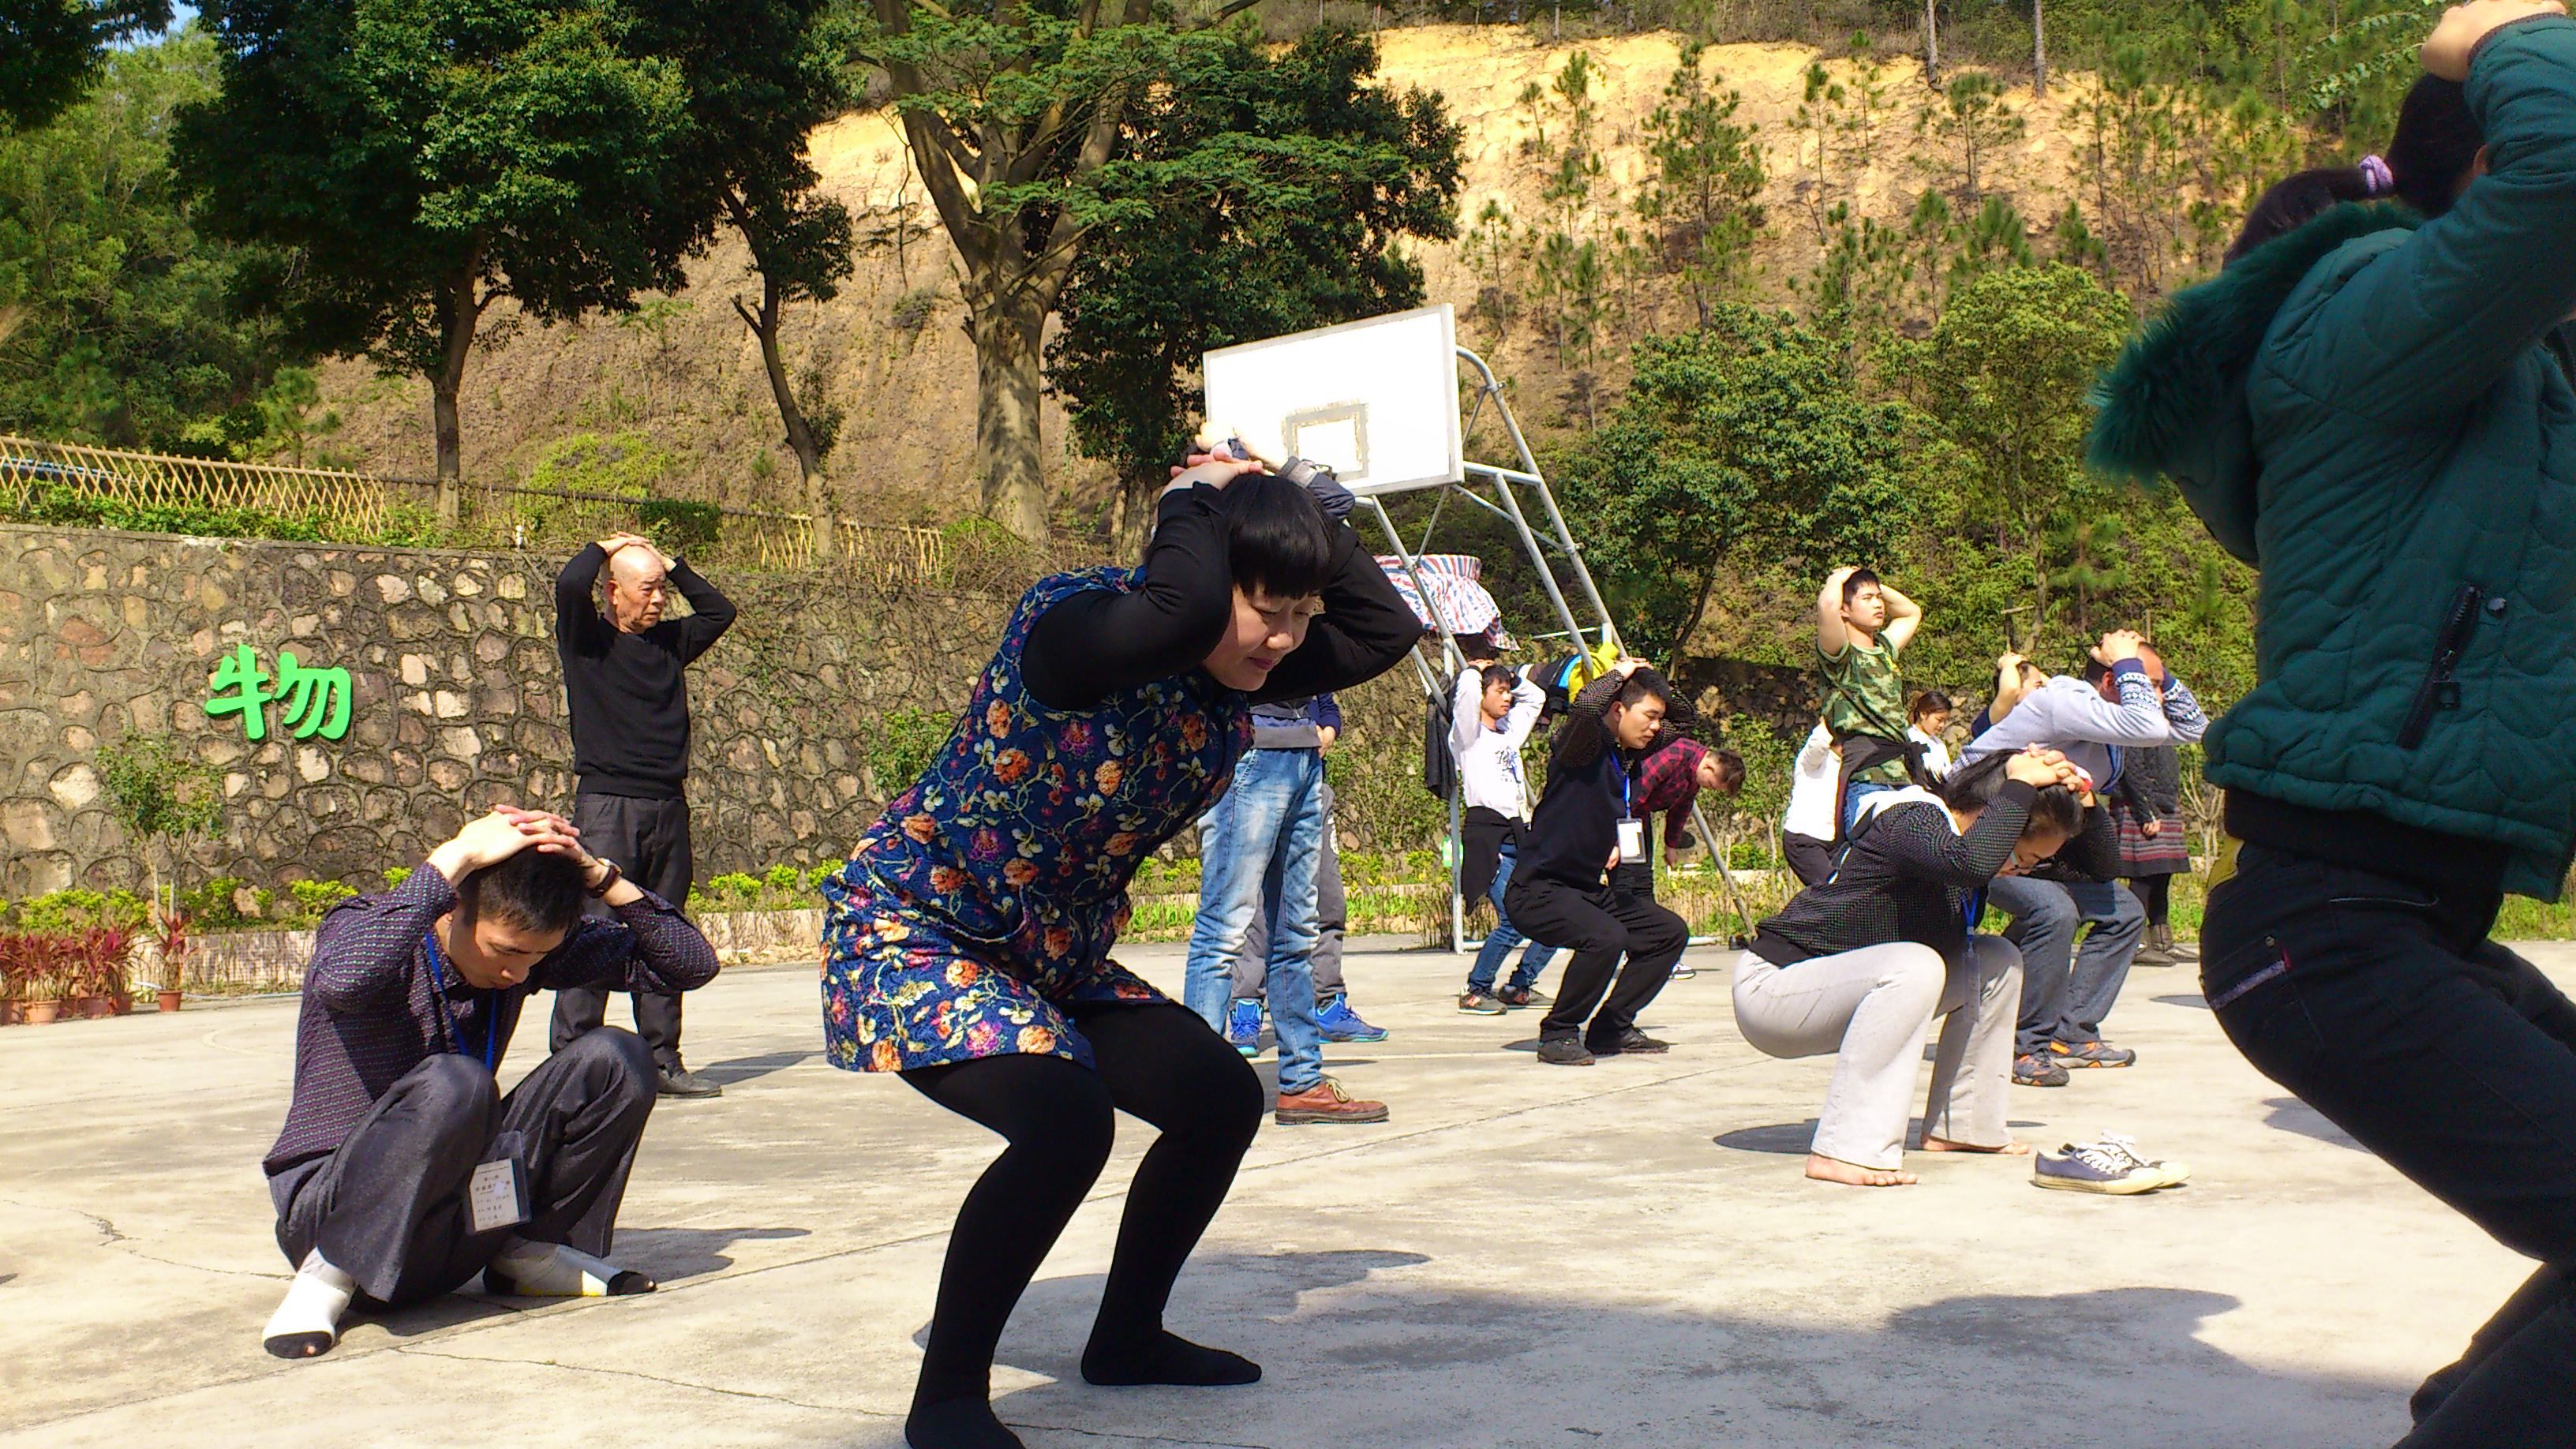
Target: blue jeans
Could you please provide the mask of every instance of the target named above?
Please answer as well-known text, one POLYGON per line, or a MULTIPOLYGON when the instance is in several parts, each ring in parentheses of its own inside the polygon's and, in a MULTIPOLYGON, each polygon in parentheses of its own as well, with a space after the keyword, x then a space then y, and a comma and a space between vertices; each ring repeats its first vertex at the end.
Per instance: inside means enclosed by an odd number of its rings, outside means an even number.
POLYGON ((2145 929, 2145 912, 2133 894, 2111 883, 2062 883, 2017 876, 1998 876, 1988 888, 1987 902, 2014 918, 2003 934, 2024 953, 2024 976, 2016 1053, 2027 1056, 2044 1051, 2052 1041, 2075 1046, 2101 1041, 2100 1023, 2115 1004, 2145 929), (2077 950, 2076 934, 2089 921, 2091 930, 2077 950))
POLYGON ((1190 937, 1183 1003, 1221 1033, 1234 995, 1234 971, 1256 916, 1264 912, 1265 880, 1276 880, 1277 916, 1268 938, 1265 989, 1278 1042, 1278 1089, 1287 1095, 1313 1088, 1324 1075, 1311 960, 1319 938, 1316 874, 1329 822, 1320 752, 1313 749, 1251 749, 1244 754, 1223 797, 1210 809, 1203 834, 1201 904, 1190 937))
POLYGON ((1848 836, 1859 817, 1860 806, 1865 796, 1871 793, 1899 788, 1885 783, 1854 781, 1849 783, 1845 791, 1842 824, 1843 835, 1848 836))
MULTIPOLYGON (((1507 838, 1500 848, 1499 867, 1487 894, 1495 910, 1495 924, 1485 937, 1467 982, 1470 992, 1492 995, 1501 964, 1512 948, 1528 939, 1512 925, 1504 908, 1504 897, 1516 864, 1516 849, 1507 838)), ((1553 956, 1555 947, 1530 941, 1510 979, 1510 989, 1529 990, 1553 956)))

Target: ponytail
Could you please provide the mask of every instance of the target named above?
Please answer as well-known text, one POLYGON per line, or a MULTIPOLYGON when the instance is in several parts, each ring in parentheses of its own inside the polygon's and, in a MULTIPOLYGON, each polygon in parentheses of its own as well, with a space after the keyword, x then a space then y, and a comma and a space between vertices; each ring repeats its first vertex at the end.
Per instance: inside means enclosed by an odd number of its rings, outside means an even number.
POLYGON ((2447 212, 2472 173, 2485 139, 2468 105, 2463 84, 2427 75, 2418 78, 2405 97, 2385 158, 2367 155, 2355 166, 2304 171, 2273 186, 2256 204, 2224 260, 2229 265, 2271 239, 2295 229, 2337 204, 2394 197, 2428 220, 2447 212))

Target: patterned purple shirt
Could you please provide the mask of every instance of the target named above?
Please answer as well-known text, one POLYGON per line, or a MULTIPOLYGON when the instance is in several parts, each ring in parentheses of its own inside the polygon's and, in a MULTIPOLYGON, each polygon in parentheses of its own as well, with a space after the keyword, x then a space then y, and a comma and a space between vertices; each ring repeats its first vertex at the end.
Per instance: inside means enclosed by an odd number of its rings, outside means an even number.
POLYGON ((497 1062, 505 1055, 526 996, 538 990, 589 985, 660 994, 696 989, 716 977, 720 965, 712 948, 675 908, 654 894, 615 909, 616 923, 587 917, 515 987, 490 992, 468 987, 448 964, 443 988, 423 944, 433 923, 456 906, 455 890, 439 869, 424 863, 393 890, 344 902, 324 916, 306 976, 298 1026, 293 1092, 285 1126, 263 1164, 270 1177, 336 1150, 381 1096, 429 1055, 453 1051, 497 1062))

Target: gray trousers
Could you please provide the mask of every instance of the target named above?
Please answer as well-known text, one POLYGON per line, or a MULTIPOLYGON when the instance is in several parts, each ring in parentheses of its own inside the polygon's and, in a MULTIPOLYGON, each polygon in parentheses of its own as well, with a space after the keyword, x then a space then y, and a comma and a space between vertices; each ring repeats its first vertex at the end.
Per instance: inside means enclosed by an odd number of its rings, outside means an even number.
POLYGON ((1732 988, 1739 1030, 1754 1048, 1779 1059, 1836 1054, 1836 1063, 1811 1147, 1814 1153, 1872 1169, 1899 1167, 1907 1136, 1909 1101, 1920 1063, 1923 1033, 1935 1017, 1942 1017, 1923 1125, 1924 1134, 1974 1146, 1999 1147, 2009 1141, 2006 1111, 2022 965, 2019 950, 1998 936, 1973 936, 1949 960, 1929 946, 1899 941, 1780 967, 1749 951, 1739 959, 1732 988))
POLYGON ((651 1053, 643 1040, 619 1029, 597 1029, 552 1054, 505 1096, 481 1061, 450 1052, 431 1055, 390 1086, 340 1146, 326 1157, 288 1168, 270 1181, 280 1247, 291 1264, 316 1247, 374 1300, 399 1307, 451 1291, 482 1270, 512 1235, 606 1256, 636 1148, 656 1100, 651 1053), (480 1234, 471 1232, 467 1185, 480 1162, 505 1157, 517 1162, 531 1211, 528 1222, 480 1234))
POLYGON ((2117 1002, 2145 930, 2145 911, 2133 894, 2111 883, 2064 883, 2026 877, 2000 876, 1990 885, 1986 901, 2014 918, 2003 934, 2021 951, 2025 962, 2016 1050, 2025 1055, 2045 1053, 2052 1042, 2078 1046, 2101 1040, 2100 1025, 2117 1002), (2075 937, 2088 921, 2092 926, 2078 949, 2075 937))
MULTIPOLYGON (((1326 822, 1324 854, 1316 869, 1318 939, 1310 960, 1318 1000, 1344 992, 1343 959, 1347 919, 1347 898, 1338 862, 1338 839, 1331 822, 1334 798, 1330 784, 1321 786, 1326 822)), ((1232 972, 1234 999, 1259 999, 1264 996, 1270 920, 1277 912, 1281 870, 1275 859, 1264 881, 1264 909, 1253 917, 1243 948, 1235 959, 1232 972)))

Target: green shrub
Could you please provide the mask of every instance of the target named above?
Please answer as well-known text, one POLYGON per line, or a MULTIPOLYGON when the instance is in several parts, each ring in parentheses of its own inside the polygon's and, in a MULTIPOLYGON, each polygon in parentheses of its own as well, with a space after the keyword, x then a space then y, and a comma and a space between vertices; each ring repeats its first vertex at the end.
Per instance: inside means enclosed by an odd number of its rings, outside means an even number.
POLYGON ((291 883, 290 890, 302 916, 317 919, 337 902, 351 898, 359 893, 354 888, 338 880, 306 880, 291 883))
POLYGON ((236 893, 246 885, 245 879, 234 876, 219 876, 180 896, 182 912, 201 928, 235 927, 247 924, 248 918, 238 909, 236 893))
POLYGON ((388 867, 383 873, 383 878, 386 888, 392 889, 405 883, 413 872, 413 866, 388 867))
POLYGON ((951 713, 900 706, 879 716, 866 741, 867 762, 878 789, 889 798, 904 791, 926 771, 956 729, 957 717, 951 713))

